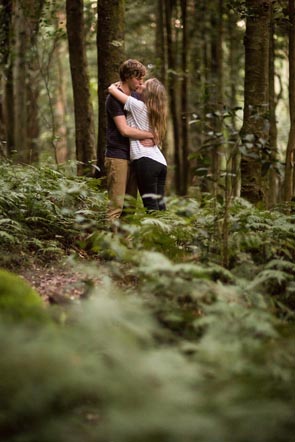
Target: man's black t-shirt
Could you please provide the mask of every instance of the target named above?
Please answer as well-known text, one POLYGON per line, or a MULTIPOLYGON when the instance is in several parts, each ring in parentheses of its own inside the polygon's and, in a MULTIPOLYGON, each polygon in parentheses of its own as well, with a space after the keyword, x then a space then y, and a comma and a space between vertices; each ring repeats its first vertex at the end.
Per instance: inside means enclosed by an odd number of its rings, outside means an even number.
MULTIPOLYGON (((111 95, 109 94, 106 100, 107 124, 107 129, 106 133, 107 137, 107 144, 106 157, 116 158, 129 160, 130 156, 129 149, 130 151, 129 138, 122 136, 118 130, 114 121, 114 117, 124 115, 126 118, 126 111, 124 111, 124 105, 117 100, 111 95)), ((136 98, 139 98, 139 96, 136 92, 132 92, 131 95, 136 98)))

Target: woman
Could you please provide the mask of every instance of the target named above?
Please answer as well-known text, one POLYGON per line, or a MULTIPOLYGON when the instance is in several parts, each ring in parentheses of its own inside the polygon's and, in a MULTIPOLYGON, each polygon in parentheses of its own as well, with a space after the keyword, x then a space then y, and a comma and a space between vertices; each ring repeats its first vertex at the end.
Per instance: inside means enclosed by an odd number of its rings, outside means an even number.
MULTIPOLYGON (((167 171, 167 163, 158 145, 162 144, 164 140, 166 130, 167 110, 167 98, 165 89, 161 82, 155 78, 150 78, 143 84, 141 97, 143 101, 131 96, 126 95, 120 89, 120 83, 113 84, 108 88, 108 92, 124 105, 124 109, 128 111, 127 118, 127 124, 131 127, 153 132, 156 144, 152 147, 144 147, 139 140, 130 139, 130 158, 134 166, 138 187, 144 206, 148 211, 161 210, 165 210, 164 194, 167 171)), ((130 136, 127 131, 126 136, 130 136)))

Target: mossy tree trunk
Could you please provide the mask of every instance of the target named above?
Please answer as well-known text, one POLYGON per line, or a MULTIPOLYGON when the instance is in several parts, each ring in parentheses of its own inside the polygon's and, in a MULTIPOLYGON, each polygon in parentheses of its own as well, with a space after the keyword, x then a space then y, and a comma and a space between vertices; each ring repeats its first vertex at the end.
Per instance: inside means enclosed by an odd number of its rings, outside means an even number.
POLYGON ((77 170, 77 174, 89 176, 93 175, 94 171, 93 165, 96 160, 95 137, 94 114, 91 100, 88 71, 84 34, 83 0, 66 0, 67 30, 69 48, 70 66, 72 80, 74 103, 75 125, 76 148, 77 170))

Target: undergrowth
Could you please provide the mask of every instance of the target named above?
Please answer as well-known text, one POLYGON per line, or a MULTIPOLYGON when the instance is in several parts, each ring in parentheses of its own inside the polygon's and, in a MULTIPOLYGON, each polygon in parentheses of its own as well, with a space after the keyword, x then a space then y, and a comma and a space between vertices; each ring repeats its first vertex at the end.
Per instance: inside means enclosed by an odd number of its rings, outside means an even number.
POLYGON ((34 255, 41 260, 56 259, 78 248, 78 243, 86 232, 98 228, 103 224, 106 200, 104 192, 97 192, 98 184, 95 180, 90 180, 68 177, 62 171, 46 167, 22 167, 5 163, 0 166, 0 183, 2 191, 0 197, 0 228, 1 260, 2 264, 9 268, 9 260, 12 267, 30 255, 34 255), (4 250, 9 250, 10 254, 3 253, 4 250))
POLYGON ((101 274, 101 283, 89 291, 87 300, 77 300, 69 306, 37 306, 37 321, 30 323, 30 303, 37 298, 12 275, 0 273, 0 395, 0 436, 4 441, 43 442, 101 442, 115 441, 126 442, 191 442, 247 442, 291 442, 294 436, 295 352, 294 214, 259 210, 240 198, 232 201, 227 218, 223 205, 209 198, 201 204, 190 198, 167 198, 167 212, 147 216, 141 207, 119 223, 117 233, 110 232, 103 222, 107 199, 95 180, 69 177, 59 170, 15 167, 1 166, 0 180, 4 191, 0 197, 2 267, 12 254, 46 256, 47 260, 70 256, 74 271, 81 268, 91 277, 101 274), (78 266, 76 258, 81 252, 88 254, 88 260, 78 266), (227 269, 223 264, 225 246, 229 257, 227 269), (225 221, 229 233, 226 243, 223 235, 225 221), (21 316, 21 305, 26 306, 25 314, 21 316), (7 308, 7 299, 14 300, 7 308))

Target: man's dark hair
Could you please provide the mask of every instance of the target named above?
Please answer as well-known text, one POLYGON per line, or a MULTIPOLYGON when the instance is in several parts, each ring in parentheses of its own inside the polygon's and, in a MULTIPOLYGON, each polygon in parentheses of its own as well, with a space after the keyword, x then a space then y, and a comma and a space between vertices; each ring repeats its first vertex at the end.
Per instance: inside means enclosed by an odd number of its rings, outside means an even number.
POLYGON ((123 82, 129 79, 134 77, 138 79, 143 78, 146 74, 146 69, 144 65, 140 62, 138 60, 132 59, 128 59, 122 63, 119 69, 120 80, 123 82))

